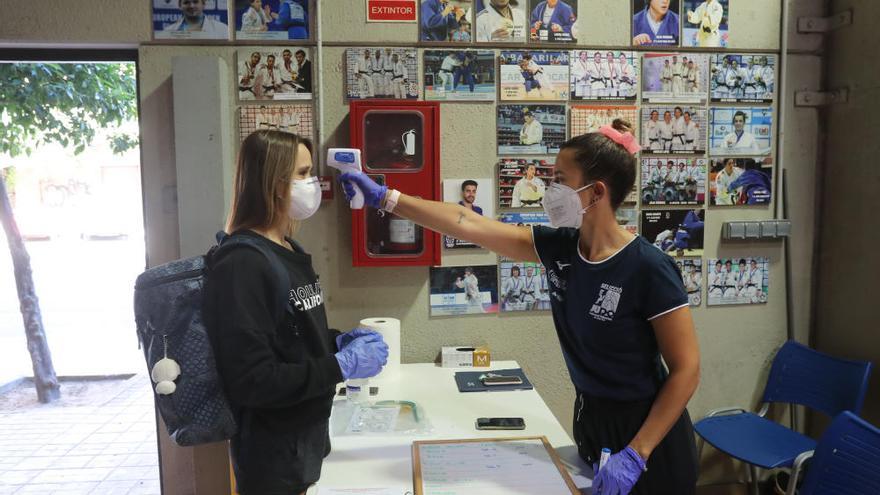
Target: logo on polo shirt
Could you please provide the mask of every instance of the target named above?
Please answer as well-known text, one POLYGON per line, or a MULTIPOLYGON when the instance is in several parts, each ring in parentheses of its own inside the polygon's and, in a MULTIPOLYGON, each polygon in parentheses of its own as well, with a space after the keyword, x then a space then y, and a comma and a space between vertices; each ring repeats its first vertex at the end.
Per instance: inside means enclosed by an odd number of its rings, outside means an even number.
POLYGON ((601 321, 611 321, 616 313, 622 292, 622 288, 603 283, 600 287, 598 298, 593 304, 590 309, 589 314, 594 318, 601 321))
POLYGON ((323 295, 320 283, 316 281, 315 283, 302 286, 290 289, 289 294, 289 300, 297 311, 307 311, 323 304, 323 295))

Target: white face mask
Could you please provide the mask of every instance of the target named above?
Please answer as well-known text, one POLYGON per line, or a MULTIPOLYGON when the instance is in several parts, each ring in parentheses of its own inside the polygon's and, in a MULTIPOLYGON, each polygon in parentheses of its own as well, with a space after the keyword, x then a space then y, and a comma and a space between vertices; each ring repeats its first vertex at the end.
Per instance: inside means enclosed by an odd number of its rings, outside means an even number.
POLYGON ((290 191, 291 197, 289 214, 293 219, 300 220, 304 220, 310 217, 317 211, 320 206, 322 197, 322 193, 319 182, 317 177, 312 177, 305 179, 293 179, 290 191))
POLYGON ((543 206, 546 213, 552 226, 556 228, 565 227, 578 228, 581 226, 583 214, 595 205, 595 202, 583 208, 578 192, 596 185, 592 183, 575 190, 568 186, 554 182, 550 184, 545 193, 543 200, 543 206))

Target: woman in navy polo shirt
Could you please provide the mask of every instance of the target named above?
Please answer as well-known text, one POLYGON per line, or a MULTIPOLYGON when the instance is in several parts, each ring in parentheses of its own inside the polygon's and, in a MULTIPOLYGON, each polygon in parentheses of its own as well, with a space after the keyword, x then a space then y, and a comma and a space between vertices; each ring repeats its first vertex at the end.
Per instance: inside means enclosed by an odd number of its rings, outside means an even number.
POLYGON ((637 146, 629 123, 615 119, 613 126, 604 126, 599 132, 577 136, 564 143, 555 161, 554 180, 545 193, 544 207, 554 228, 536 226, 532 228, 505 224, 479 215, 458 205, 422 200, 378 185, 361 173, 340 176, 347 196, 353 196, 353 184, 361 189, 369 206, 380 208, 447 235, 483 246, 507 258, 542 263, 546 268, 553 319, 570 375, 576 389, 574 432, 580 455, 589 463, 597 463, 602 448, 612 449, 611 459, 594 477, 594 494, 694 494, 697 474, 697 457, 691 421, 685 408, 699 382, 699 352, 686 292, 676 262, 640 236, 634 236, 618 225, 614 214, 635 183, 637 146))

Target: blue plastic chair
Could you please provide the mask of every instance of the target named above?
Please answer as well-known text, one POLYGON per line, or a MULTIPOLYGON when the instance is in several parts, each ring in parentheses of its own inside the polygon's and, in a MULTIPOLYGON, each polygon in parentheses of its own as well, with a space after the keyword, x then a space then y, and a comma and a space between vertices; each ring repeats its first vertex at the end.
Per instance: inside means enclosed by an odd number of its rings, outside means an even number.
MULTIPOLYGON (((849 411, 845 411, 836 417, 820 439, 815 451, 802 454, 801 465, 805 459, 811 459, 807 467, 803 485, 799 491, 800 495, 840 494, 851 495, 875 495, 880 493, 880 430, 849 411)), ((792 474, 786 495, 794 495, 800 470, 795 470, 792 474)))
POLYGON ((753 493, 757 493, 758 469, 786 468, 799 470, 802 462, 797 457, 816 448, 816 442, 812 439, 774 422, 764 418, 771 403, 778 402, 807 406, 833 417, 846 410, 858 413, 862 408, 872 363, 836 358, 814 350, 793 341, 788 341, 779 350, 774 358, 762 399, 762 407, 756 414, 739 407, 713 410, 693 426, 704 442, 749 465, 753 493))

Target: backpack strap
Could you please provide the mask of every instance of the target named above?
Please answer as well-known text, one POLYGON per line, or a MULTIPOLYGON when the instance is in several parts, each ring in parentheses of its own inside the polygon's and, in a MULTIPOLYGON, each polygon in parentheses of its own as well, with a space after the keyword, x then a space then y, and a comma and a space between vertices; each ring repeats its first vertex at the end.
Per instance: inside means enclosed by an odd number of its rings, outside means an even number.
POLYGON ((293 309, 289 302, 290 278, 279 257, 261 241, 245 235, 228 235, 221 230, 216 235, 219 244, 211 248, 207 256, 210 263, 236 248, 243 247, 253 249, 261 253, 268 261, 272 270, 276 277, 278 299, 276 303, 280 309, 279 316, 283 316, 285 312, 293 314, 293 309))

